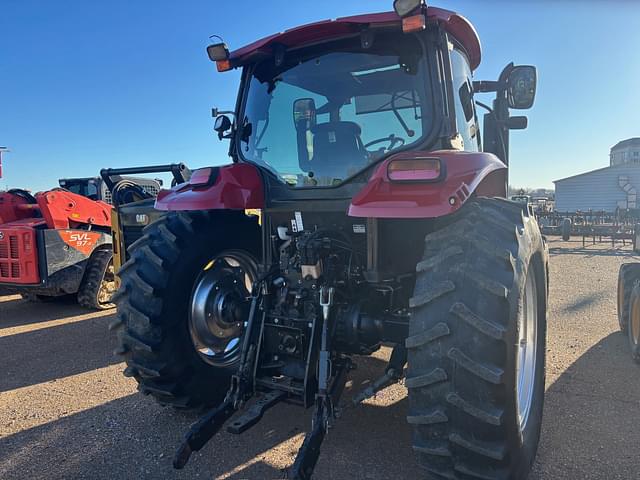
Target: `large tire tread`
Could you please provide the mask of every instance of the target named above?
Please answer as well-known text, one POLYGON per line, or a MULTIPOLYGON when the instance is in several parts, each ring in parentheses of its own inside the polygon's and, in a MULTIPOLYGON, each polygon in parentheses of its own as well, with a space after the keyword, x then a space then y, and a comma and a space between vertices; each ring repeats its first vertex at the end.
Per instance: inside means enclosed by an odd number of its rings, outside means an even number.
MULTIPOLYGON (((518 203, 503 200, 479 198, 474 200, 448 219, 448 223, 426 237, 424 258, 418 263, 415 292, 411 300, 412 314, 409 336, 405 343, 409 353, 409 365, 406 382, 409 393, 409 414, 407 419, 414 429, 413 449, 418 453, 421 463, 434 478, 465 480, 474 479, 512 479, 531 465, 514 465, 512 443, 516 442, 509 419, 514 415, 507 399, 515 377, 512 365, 508 362, 510 346, 517 328, 513 320, 518 308, 520 282, 530 264, 539 270, 537 285, 540 293, 546 294, 545 251, 537 224, 518 203)), ((537 423, 534 434, 536 446, 540 427, 537 423)), ((544 362, 542 367, 542 394, 544 390, 544 362)), ((538 348, 544 348, 544 339, 538 348)))
MULTIPOLYGON (((187 409, 194 409, 218 404, 225 396, 232 370, 228 368, 213 368, 200 359, 189 337, 187 322, 188 302, 195 277, 221 246, 224 229, 233 230, 235 220, 228 222, 211 212, 170 212, 145 228, 143 236, 128 247, 129 259, 118 272, 122 284, 114 299, 118 306, 117 318, 110 327, 118 332, 119 345, 114 353, 123 356, 127 364, 124 374, 137 380, 139 392, 153 397, 161 404, 187 409)), ((246 248, 253 251, 252 235, 247 235, 246 248)))

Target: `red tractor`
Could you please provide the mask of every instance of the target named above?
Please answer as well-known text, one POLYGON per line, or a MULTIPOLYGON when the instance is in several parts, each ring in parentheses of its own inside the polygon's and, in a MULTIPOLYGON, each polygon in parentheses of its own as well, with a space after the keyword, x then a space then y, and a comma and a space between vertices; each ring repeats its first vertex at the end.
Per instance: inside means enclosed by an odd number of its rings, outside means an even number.
POLYGON ((121 287, 117 294, 119 351, 128 363, 124 374, 137 380, 140 390, 162 403, 184 408, 209 407, 208 413, 189 430, 173 461, 178 469, 226 424, 229 432, 242 433, 258 422, 269 408, 280 401, 314 409, 313 421, 288 478, 309 479, 318 460, 321 444, 340 407, 340 396, 356 355, 369 355, 385 344, 394 347, 383 375, 350 400, 356 404, 404 376, 409 400, 407 420, 413 429, 413 447, 425 469, 438 479, 525 479, 535 456, 540 432, 544 393, 548 250, 535 220, 523 204, 507 200, 509 130, 526 128, 526 117, 510 116, 510 108, 529 109, 535 97, 536 68, 509 64, 496 81, 474 81, 471 74, 480 64, 480 43, 474 28, 463 16, 413 0, 396 0, 393 12, 360 15, 293 28, 230 52, 222 42, 207 48, 219 71, 242 68, 242 77, 233 118, 221 114, 214 124, 220 138, 229 139, 232 164, 195 170, 189 180, 159 194, 155 207, 167 213, 145 228, 143 236, 129 247, 128 259, 119 272, 121 287), (495 92, 491 108, 475 101, 475 93, 495 92), (476 104, 487 109, 481 142, 476 104))

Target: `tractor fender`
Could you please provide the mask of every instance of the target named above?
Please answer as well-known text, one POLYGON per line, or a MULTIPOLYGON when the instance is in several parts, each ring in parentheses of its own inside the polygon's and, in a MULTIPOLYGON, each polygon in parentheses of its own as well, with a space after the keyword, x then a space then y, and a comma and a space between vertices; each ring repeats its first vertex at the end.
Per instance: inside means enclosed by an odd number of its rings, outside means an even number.
POLYGON ((170 211, 216 210, 229 209, 233 210, 256 209, 264 207, 264 189, 262 179, 257 167, 247 163, 236 163, 227 165, 207 168, 194 171, 190 181, 175 186, 169 190, 161 190, 157 197, 155 208, 159 210, 170 211), (201 174, 206 172, 206 177, 201 174))
POLYGON ((399 153, 388 158, 379 165, 364 188, 357 193, 352 200, 348 212, 349 216, 375 218, 436 218, 450 214, 458 210, 474 193, 479 196, 496 197, 506 197, 506 182, 507 166, 493 154, 481 152, 449 151, 436 151, 428 152, 414 151, 399 153), (414 181, 391 181, 388 175, 388 165, 395 160, 404 159, 408 160, 420 158, 440 158, 443 173, 440 179, 428 182, 414 181))

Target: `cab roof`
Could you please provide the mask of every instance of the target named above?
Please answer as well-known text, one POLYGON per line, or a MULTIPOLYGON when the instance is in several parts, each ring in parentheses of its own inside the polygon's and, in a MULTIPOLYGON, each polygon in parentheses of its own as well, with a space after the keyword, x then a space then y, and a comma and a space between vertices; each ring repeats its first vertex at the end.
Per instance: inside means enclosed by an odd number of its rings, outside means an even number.
MULTIPOLYGON (((301 47, 356 34, 360 32, 365 25, 371 28, 396 27, 401 28, 401 18, 394 12, 383 12, 338 18, 334 20, 325 20, 296 27, 266 37, 231 52, 229 59, 234 67, 244 65, 259 57, 273 54, 272 47, 276 45, 281 45, 287 48, 301 47)), ((440 22, 446 30, 460 42, 467 52, 472 70, 479 66, 481 58, 481 48, 478 35, 471 23, 464 17, 454 12, 434 7, 427 7, 427 22, 440 22)))

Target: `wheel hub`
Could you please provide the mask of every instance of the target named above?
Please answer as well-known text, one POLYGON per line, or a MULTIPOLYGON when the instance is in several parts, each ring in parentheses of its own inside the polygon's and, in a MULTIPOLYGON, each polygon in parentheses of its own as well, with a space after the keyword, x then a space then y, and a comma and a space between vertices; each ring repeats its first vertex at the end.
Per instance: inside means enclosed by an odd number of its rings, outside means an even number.
POLYGON ((189 329, 192 341, 197 352, 207 363, 218 366, 224 366, 234 362, 238 357, 240 343, 249 309, 251 285, 256 276, 254 266, 250 260, 237 254, 225 254, 213 259, 198 277, 191 299, 189 322, 189 329))
POLYGON ((527 276, 524 293, 518 319, 518 329, 519 335, 516 371, 517 375, 517 403, 518 419, 521 433, 526 428, 533 401, 534 389, 536 377, 537 359, 537 346, 538 342, 537 331, 538 322, 537 293, 534 272, 530 267, 527 276))

